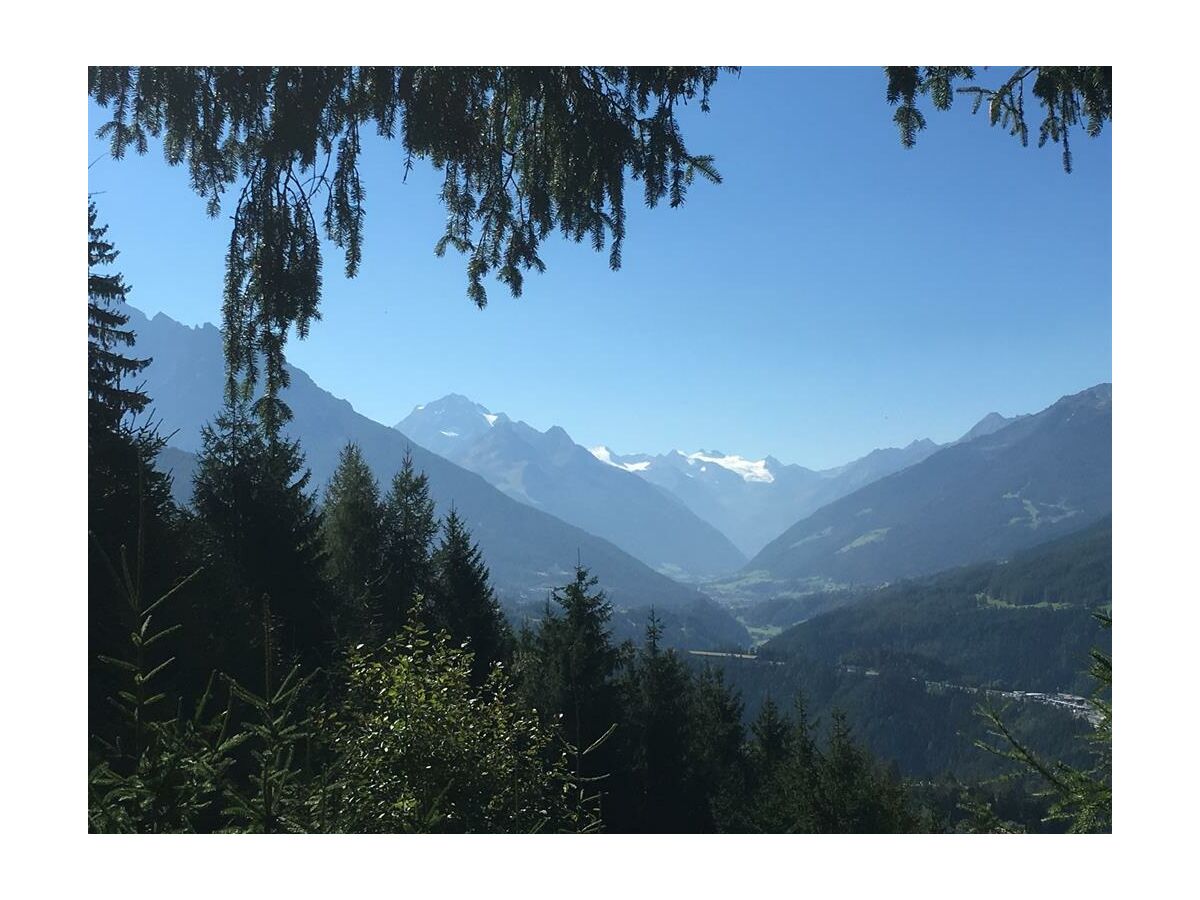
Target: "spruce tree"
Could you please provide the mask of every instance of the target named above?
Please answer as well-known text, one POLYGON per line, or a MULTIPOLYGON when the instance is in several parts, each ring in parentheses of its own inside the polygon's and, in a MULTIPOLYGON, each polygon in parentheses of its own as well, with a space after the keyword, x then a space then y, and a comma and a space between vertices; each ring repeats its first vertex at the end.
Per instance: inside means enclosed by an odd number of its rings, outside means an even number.
POLYGON ((467 644, 474 655, 472 677, 474 684, 482 684, 492 664, 507 659, 511 654, 511 633, 489 581, 489 573, 481 552, 457 512, 451 508, 443 523, 443 537, 433 557, 435 576, 430 599, 430 618, 435 628, 445 630, 454 644, 467 644))
POLYGON ((89 511, 96 520, 89 525, 113 557, 121 539, 130 542, 142 499, 155 511, 163 510, 169 502, 170 488, 168 479, 153 469, 154 458, 164 443, 151 423, 137 419, 151 400, 140 387, 130 385, 128 380, 144 370, 152 360, 129 356, 136 339, 134 332, 126 327, 129 317, 121 309, 130 290, 120 273, 108 272, 119 254, 107 237, 107 226, 97 226, 97 206, 89 201, 88 244, 88 391, 89 511))
POLYGON ((862 830, 880 831, 880 828, 864 828, 870 821, 870 809, 874 784, 871 769, 871 761, 853 739, 847 719, 842 711, 833 711, 830 733, 818 781, 819 802, 818 819, 818 830, 825 833, 846 833, 862 830))
POLYGON ((115 655, 123 650, 132 622, 127 604, 115 586, 104 559, 119 560, 139 546, 145 554, 138 567, 147 594, 162 593, 169 589, 177 573, 176 511, 171 499, 169 478, 154 468, 155 457, 164 444, 151 422, 139 419, 151 400, 141 389, 128 383, 151 362, 130 355, 136 339, 121 308, 129 290, 120 274, 109 271, 119 254, 107 237, 107 227, 98 226, 95 203, 88 202, 88 529, 93 536, 89 546, 89 716, 93 730, 106 730, 111 711, 105 699, 115 688, 108 669, 97 664, 99 654, 115 655))
POLYGON ((242 786, 229 779, 225 784, 228 805, 224 811, 237 831, 253 833, 294 833, 314 830, 311 820, 312 806, 321 807, 319 791, 312 791, 317 782, 307 777, 297 753, 311 741, 312 717, 303 703, 305 689, 312 676, 301 676, 299 664, 292 666, 281 679, 276 671, 273 638, 277 628, 268 596, 262 603, 262 660, 261 693, 248 689, 236 679, 225 675, 233 695, 248 707, 249 715, 238 740, 249 749, 248 785, 242 786))
POLYGON ((99 661, 113 670, 119 686, 107 699, 118 715, 119 728, 106 738, 95 736, 89 749, 88 808, 89 832, 191 832, 212 828, 219 781, 231 763, 223 745, 228 716, 220 715, 210 720, 205 712, 210 694, 207 690, 190 718, 183 717, 165 688, 181 642, 178 625, 163 626, 163 609, 198 574, 194 572, 151 603, 142 596, 141 554, 131 560, 124 552, 119 561, 102 554, 118 592, 127 604, 134 627, 128 632, 126 651, 115 657, 102 655, 99 661))
POLYGON ((132 348, 135 342, 135 333, 126 327, 129 317, 120 310, 130 289, 120 273, 100 271, 114 264, 119 253, 107 238, 108 226, 97 226, 98 211, 95 204, 89 201, 88 218, 89 415, 105 428, 115 431, 130 416, 142 412, 149 402, 149 397, 139 388, 128 386, 127 379, 140 373, 150 364, 151 359, 139 359, 126 355, 123 350, 132 348))
POLYGON ((745 758, 742 752, 745 736, 743 721, 743 705, 740 698, 725 682, 722 670, 706 666, 694 679, 690 695, 687 722, 688 757, 694 791, 690 806, 692 830, 706 833, 718 830, 722 824, 730 819, 732 809, 742 802, 746 775, 745 758))
POLYGON ((337 607, 334 618, 339 638, 353 642, 374 641, 379 631, 379 608, 386 575, 384 532, 385 511, 380 498, 378 485, 357 444, 349 442, 340 453, 338 465, 327 488, 322 517, 322 532, 328 576, 336 596, 337 607))
POLYGON ((320 518, 309 486, 310 474, 298 444, 272 436, 246 400, 230 398, 212 424, 202 428, 202 446, 194 479, 194 502, 200 526, 214 564, 222 570, 211 579, 217 586, 216 597, 204 597, 214 614, 207 617, 213 641, 231 651, 220 655, 224 670, 243 679, 250 677, 242 668, 252 657, 249 636, 260 634, 264 599, 269 597, 281 659, 302 659, 307 668, 320 662, 329 641, 329 605, 322 570, 324 562, 320 539, 320 518))
POLYGON ((821 756, 815 781, 816 793, 815 830, 825 833, 906 833, 926 830, 930 825, 916 808, 908 790, 896 773, 883 765, 853 738, 851 729, 844 713, 836 710, 831 717, 832 721, 827 745, 821 756))
POLYGON ((612 646, 609 630, 612 608, 603 591, 597 589, 598 580, 582 566, 576 566, 573 582, 552 591, 551 598, 557 609, 548 602, 539 629, 525 632, 519 654, 518 665, 525 702, 548 719, 560 722, 564 738, 573 749, 573 766, 577 779, 604 778, 618 767, 616 743, 608 738, 621 718, 620 699, 615 677, 625 658, 625 649, 612 646))
POLYGON ((733 830, 769 833, 777 833, 793 830, 798 817, 806 807, 806 800, 795 796, 788 763, 793 747, 791 725, 769 694, 750 727, 751 736, 747 749, 747 775, 743 800, 727 816, 724 824, 733 830))
POLYGON ((846 715, 835 710, 824 748, 819 747, 802 698, 798 698, 793 719, 789 720, 768 697, 751 728, 753 736, 749 749, 750 778, 742 809, 735 809, 726 826, 739 830, 774 833, 894 833, 927 830, 931 823, 919 812, 907 787, 853 738, 846 715))
POLYGON ((618 736, 627 771, 622 773, 627 786, 626 795, 609 804, 611 824, 620 830, 633 830, 657 833, 689 831, 694 828, 693 802, 702 791, 691 779, 688 739, 689 695, 692 687, 690 674, 673 651, 661 649, 662 622, 651 610, 644 645, 622 680, 622 723, 618 736))
POLYGON ((929 96, 936 110, 950 110, 956 93, 973 97, 973 112, 977 113, 986 104, 990 125, 1003 127, 1024 146, 1028 144, 1029 134, 1025 102, 1026 88, 1045 114, 1038 129, 1038 147, 1050 142, 1062 145, 1062 166, 1068 174, 1072 169, 1071 131, 1081 126, 1087 136, 1098 136, 1112 116, 1112 68, 1103 66, 1019 66, 994 88, 974 84, 955 88, 955 82, 973 82, 976 77, 975 67, 965 66, 885 66, 887 82, 886 96, 889 103, 898 106, 894 116, 903 146, 910 148, 915 145, 917 133, 926 127, 926 120, 918 105, 919 96, 929 96))
POLYGON ((767 695, 759 712, 751 727, 753 737, 752 752, 758 771, 764 775, 768 774, 778 765, 784 761, 790 746, 791 736, 789 724, 772 698, 767 695))
POLYGON ((425 473, 415 471, 410 450, 405 455, 401 470, 395 475, 385 502, 385 551, 388 575, 381 611, 381 623, 385 636, 398 633, 415 607, 416 598, 430 595, 432 586, 434 541, 439 528, 425 473))

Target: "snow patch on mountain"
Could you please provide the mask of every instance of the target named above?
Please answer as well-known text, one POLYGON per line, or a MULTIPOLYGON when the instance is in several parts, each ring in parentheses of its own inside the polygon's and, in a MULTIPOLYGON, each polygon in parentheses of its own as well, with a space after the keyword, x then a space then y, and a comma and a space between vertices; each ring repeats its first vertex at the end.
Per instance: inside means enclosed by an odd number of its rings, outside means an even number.
MULTIPOLYGON (((759 482, 770 483, 774 482, 775 478, 768 468, 766 460, 749 460, 736 455, 726 455, 711 451, 700 451, 695 453, 682 454, 691 466, 700 463, 712 463, 735 473, 748 482, 759 482)), ((706 471, 702 465, 701 471, 706 471)))
POLYGON ((601 445, 587 449, 596 458, 602 462, 614 467, 622 469, 629 472, 639 472, 644 471, 650 467, 650 461, 643 461, 628 463, 624 463, 613 459, 611 452, 607 447, 601 445))
POLYGON ((600 445, 595 447, 589 448, 589 452, 600 461, 610 465, 617 466, 612 458, 611 451, 603 445, 600 445))

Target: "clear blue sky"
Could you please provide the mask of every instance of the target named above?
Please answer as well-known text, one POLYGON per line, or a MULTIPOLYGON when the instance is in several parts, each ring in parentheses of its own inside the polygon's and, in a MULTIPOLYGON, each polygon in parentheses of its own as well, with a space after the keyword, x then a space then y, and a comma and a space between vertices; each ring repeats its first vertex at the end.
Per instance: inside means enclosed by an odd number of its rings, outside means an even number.
MULTIPOLYGON (((915 150, 900 147, 879 69, 750 69, 718 81, 707 116, 692 108, 682 115, 691 151, 715 154, 724 184, 696 183, 683 209, 644 209, 637 184, 630 184, 628 232, 622 270, 610 272, 605 255, 555 237, 543 247, 548 273, 528 276, 523 297, 515 300, 498 283, 489 287, 490 305, 480 312, 465 297, 464 260, 450 251, 440 260, 431 252, 443 222, 436 171, 418 166, 403 184, 400 148, 379 140, 366 146, 361 166, 367 192, 366 243, 360 275, 346 281, 336 249, 326 252, 323 316, 305 342, 289 342, 289 358, 322 385, 374 419, 392 425, 418 404, 455 391, 543 429, 557 423, 586 446, 604 442, 618 452, 708 448, 824 468, 919 437, 952 440, 988 411, 1034 412, 1068 393, 1111 379, 1111 142, 1076 135, 1074 174, 1063 174, 1058 147, 1024 148, 961 102, 949 113, 932 113, 915 150)), ((89 185, 117 246, 134 305, 192 324, 219 320, 228 211, 210 221, 183 168, 167 168, 157 146, 144 158, 102 159, 89 171, 89 185)), ((106 150, 89 137, 89 162, 106 150)), ((89 136, 104 112, 89 108, 89 136)))

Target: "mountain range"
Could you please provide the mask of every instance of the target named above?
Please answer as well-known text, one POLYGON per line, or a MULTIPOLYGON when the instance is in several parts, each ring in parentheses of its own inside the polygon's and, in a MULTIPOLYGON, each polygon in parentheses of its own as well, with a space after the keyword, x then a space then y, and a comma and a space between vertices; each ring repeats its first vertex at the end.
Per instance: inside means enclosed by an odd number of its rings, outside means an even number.
POLYGON ((740 568, 748 559, 716 527, 699 517, 674 495, 626 470, 606 464, 573 440, 557 425, 543 432, 501 413, 495 413, 461 395, 453 394, 417 407, 394 427, 430 450, 478 474, 512 498, 559 517, 608 540, 655 569, 678 578, 695 579, 725 574, 740 568))
MULTIPOLYGON (((287 427, 287 436, 300 441, 316 487, 321 491, 336 467, 338 454, 348 441, 356 441, 384 488, 410 450, 417 469, 428 474, 431 495, 441 515, 453 506, 466 521, 490 568, 493 584, 513 617, 539 614, 551 588, 569 581, 577 560, 595 573, 617 612, 614 619, 616 635, 640 634, 651 606, 665 619, 667 644, 692 647, 742 646, 748 641, 744 627, 703 593, 660 574, 606 540, 502 493, 481 477, 430 451, 404 434, 357 413, 349 403, 320 388, 303 370, 288 366, 292 382, 282 395, 295 415, 287 427)), ((187 482, 201 446, 201 427, 214 418, 223 403, 224 367, 220 331, 212 325, 188 327, 160 313, 151 319, 132 306, 125 307, 137 337, 135 353, 154 360, 141 374, 161 433, 170 444, 159 465, 174 472, 177 495, 190 498, 187 482)))
POLYGON ((714 524, 749 558, 785 529, 821 507, 877 479, 920 461, 939 449, 939 445, 926 439, 914 441, 904 448, 878 449, 862 458, 833 469, 818 471, 794 464, 785 464, 771 456, 756 461, 710 449, 691 452, 676 450, 660 455, 635 454, 617 455, 604 445, 592 448, 592 454, 611 467, 627 471, 675 495, 699 517, 714 524))
POLYGON ((870 584, 930 573, 971 562, 1000 558, 1080 529, 1112 513, 1112 389, 1108 383, 1062 398, 1042 412, 1008 421, 986 420, 961 440, 938 450, 922 461, 876 481, 829 504, 790 527, 753 558, 744 571, 778 582, 811 582, 817 584, 870 584))
MULTIPOLYGON (((867 587, 1008 555, 1080 529, 1111 513, 1111 385, 1101 385, 1062 399, 1038 414, 1008 418, 992 412, 952 444, 917 439, 905 447, 880 449, 840 467, 817 471, 768 457, 756 460, 712 450, 620 455, 603 446, 582 447, 558 426, 542 431, 455 393, 417 407, 391 429, 360 414, 291 366, 291 382, 283 396, 294 412, 287 435, 300 441, 318 491, 329 481, 346 441, 356 441, 384 488, 408 451, 427 476, 440 514, 454 506, 468 523, 488 562, 498 594, 515 617, 539 615, 550 588, 566 582, 577 559, 599 576, 615 607, 614 629, 619 636, 639 634, 650 606, 664 616, 667 642, 693 649, 746 645, 750 634, 724 607, 769 600, 787 621, 744 615, 745 621, 769 631, 844 604, 846 587, 867 587)), ((186 503, 203 427, 221 408, 225 371, 220 332, 214 326, 188 327, 160 314, 151 319, 129 307, 138 355, 155 358, 143 375, 167 447, 159 466, 174 473, 177 496, 186 503)))
MULTIPOLYGON (((706 579, 733 572, 788 527, 827 504, 877 480, 925 459, 943 447, 928 439, 915 440, 903 448, 878 449, 845 465, 821 471, 782 462, 770 456, 758 461, 713 450, 618 455, 602 444, 585 450, 557 425, 543 432, 457 393, 419 405, 395 427, 428 449, 476 473, 513 498, 549 512, 608 539, 659 571, 684 580, 706 579)), ((1013 421, 991 412, 959 440, 982 436, 1013 421)))

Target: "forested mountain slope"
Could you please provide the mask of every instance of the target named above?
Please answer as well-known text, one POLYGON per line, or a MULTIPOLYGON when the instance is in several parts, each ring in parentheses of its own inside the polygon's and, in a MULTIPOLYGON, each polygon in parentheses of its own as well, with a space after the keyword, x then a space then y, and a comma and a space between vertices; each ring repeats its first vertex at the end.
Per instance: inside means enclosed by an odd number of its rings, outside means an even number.
POLYGON ((1092 646, 1111 647, 1111 634, 1096 627, 1092 613, 1112 606, 1111 518, 1107 517, 1085 530, 1025 551, 1007 561, 973 565, 928 577, 904 581, 859 595, 839 608, 794 626, 761 647, 763 658, 801 657, 977 687, 990 686, 1013 690, 1083 692, 1090 686, 1086 671, 1092 646))
POLYGON ((1087 526, 1112 512, 1112 385, 1104 384, 1063 398, 1040 413, 1018 419, 993 432, 943 448, 925 460, 871 484, 828 505, 792 526, 758 554, 743 571, 778 581, 870 585, 930 573, 971 562, 997 559, 1087 526))
MULTIPOLYGON (((733 618, 705 596, 658 573, 605 540, 505 496, 482 478, 409 441, 402 433, 358 414, 348 402, 331 396, 301 370, 289 366, 292 382, 283 395, 295 414, 286 434, 300 441, 315 483, 321 490, 336 466, 338 453, 348 440, 357 442, 380 484, 387 485, 410 447, 416 468, 429 476, 430 493, 442 515, 453 506, 466 521, 489 566, 494 586, 508 605, 541 604, 551 587, 569 582, 577 560, 597 575, 618 610, 647 610, 652 606, 668 615, 677 610, 692 625, 682 638, 692 646, 721 646, 746 643, 746 632, 733 618)), ((210 324, 194 329, 160 314, 151 319, 129 306, 130 326, 136 331, 138 354, 155 359, 143 374, 161 432, 175 448, 195 453, 201 448, 200 429, 221 408, 224 376, 220 332, 210 324)), ((169 465, 180 467, 178 457, 169 465)))
POLYGON ((1111 518, 1106 518, 1087 529, 1018 554, 1008 561, 973 565, 876 589, 842 592, 842 606, 798 624, 760 647, 756 658, 688 656, 696 666, 716 665, 743 696, 747 719, 755 717, 768 697, 785 710, 801 695, 813 720, 827 728, 834 710, 845 711, 854 730, 877 755, 896 762, 905 774, 925 778, 948 772, 967 779, 991 778, 1007 770, 1002 762, 974 745, 987 731, 975 708, 986 702, 1005 709, 1004 718, 1013 731, 1047 757, 1085 764, 1081 739, 1092 727, 1054 693, 1087 695, 1096 685, 1087 673, 1093 647, 1111 654, 1111 631, 1102 627, 1092 614, 1112 607, 1111 518))

